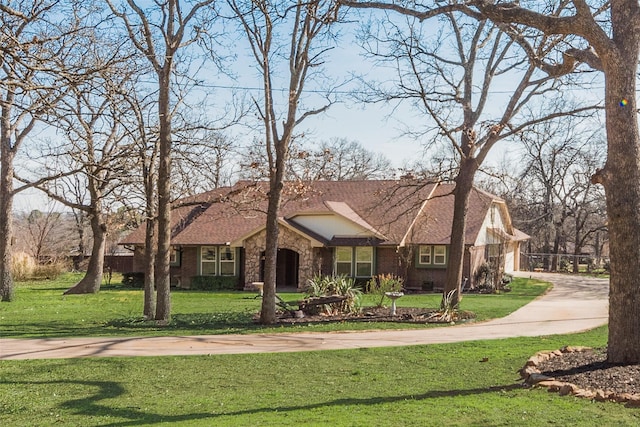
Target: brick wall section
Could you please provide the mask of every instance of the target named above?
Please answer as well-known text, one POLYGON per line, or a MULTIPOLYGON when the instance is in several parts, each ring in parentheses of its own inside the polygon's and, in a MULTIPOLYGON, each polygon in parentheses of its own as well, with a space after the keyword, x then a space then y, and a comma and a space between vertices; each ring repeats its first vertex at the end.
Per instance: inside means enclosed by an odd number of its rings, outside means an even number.
POLYGON ((313 273, 323 276, 331 276, 333 273, 333 248, 314 248, 314 256, 316 260, 316 264, 319 268, 313 273))
POLYGON ((446 277, 446 269, 430 268, 421 268, 419 269, 410 269, 407 280, 405 283, 405 288, 416 289, 422 289, 423 283, 426 282, 433 282, 435 288, 444 288, 446 277))
POLYGON ((376 270, 373 274, 391 274, 403 277, 404 273, 403 269, 400 265, 400 260, 395 247, 377 247, 376 252, 377 259, 376 266, 376 270))
POLYGON ((191 278, 198 274, 198 247, 183 247, 181 257, 181 267, 174 273, 174 268, 172 268, 172 274, 178 274, 181 276, 181 286, 186 288, 190 287, 191 278))

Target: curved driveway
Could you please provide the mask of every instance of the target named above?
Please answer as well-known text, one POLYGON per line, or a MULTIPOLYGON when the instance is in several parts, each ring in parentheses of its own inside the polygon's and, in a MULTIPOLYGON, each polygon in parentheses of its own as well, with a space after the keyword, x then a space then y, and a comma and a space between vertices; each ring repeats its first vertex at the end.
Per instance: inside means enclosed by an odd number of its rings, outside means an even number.
POLYGON ((266 352, 285 352, 431 344, 525 336, 539 336, 572 333, 586 330, 608 323, 608 280, 547 273, 518 273, 551 282, 555 285, 551 291, 506 317, 486 322, 420 330, 396 330, 353 332, 313 333, 294 333, 168 337, 106 338, 0 339, 0 360, 94 357, 180 355, 259 353, 266 352))

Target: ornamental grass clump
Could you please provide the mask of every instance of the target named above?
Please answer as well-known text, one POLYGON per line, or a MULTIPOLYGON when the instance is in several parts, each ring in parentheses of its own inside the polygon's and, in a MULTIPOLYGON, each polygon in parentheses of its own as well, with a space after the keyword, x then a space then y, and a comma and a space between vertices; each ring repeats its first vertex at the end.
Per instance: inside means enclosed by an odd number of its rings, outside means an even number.
POLYGON ((31 278, 36 268, 36 263, 34 259, 28 254, 24 252, 17 252, 12 254, 11 263, 11 269, 13 278, 17 281, 23 281, 31 278))
POLYGON ((377 303, 376 307, 382 307, 387 292, 402 292, 403 278, 390 274, 381 274, 373 277, 368 281, 367 286, 368 293, 374 295, 379 296, 380 298, 377 303))

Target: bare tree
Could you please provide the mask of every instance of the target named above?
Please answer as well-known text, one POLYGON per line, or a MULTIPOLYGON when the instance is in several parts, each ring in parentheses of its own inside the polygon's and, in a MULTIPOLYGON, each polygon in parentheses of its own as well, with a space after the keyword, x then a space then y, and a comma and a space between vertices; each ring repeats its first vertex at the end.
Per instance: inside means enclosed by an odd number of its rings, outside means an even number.
POLYGON ((446 171, 443 178, 455 181, 453 217, 444 295, 454 295, 452 303, 456 305, 461 296, 462 275, 465 252, 465 234, 468 205, 476 174, 492 149, 497 143, 525 131, 534 124, 589 110, 592 106, 554 110, 533 118, 523 113, 530 104, 546 96, 562 97, 562 82, 539 71, 536 64, 526 55, 527 48, 542 53, 552 50, 561 40, 542 37, 533 41, 535 45, 528 45, 508 28, 485 21, 477 21, 459 13, 442 13, 441 20, 445 22, 436 38, 431 37, 432 23, 423 25, 412 17, 401 23, 384 20, 375 34, 367 33, 364 38, 370 54, 381 61, 394 63, 398 71, 397 82, 390 87, 370 86, 371 100, 397 100, 411 103, 415 109, 424 113, 433 125, 428 130, 412 129, 410 133, 427 139, 431 150, 440 151, 439 144, 449 145, 455 156, 454 170, 446 171), (494 92, 500 90, 499 98, 494 92))
POLYGON ((236 158, 235 147, 237 142, 220 131, 210 130, 208 125, 195 126, 191 123, 192 131, 178 132, 181 143, 176 148, 174 160, 174 192, 176 197, 191 196, 223 186, 231 185, 235 171, 234 166, 236 158))
POLYGON ((89 220, 92 236, 92 249, 85 277, 64 293, 71 294, 96 293, 100 289, 104 267, 104 258, 108 229, 105 213, 108 208, 107 204, 113 201, 114 189, 127 179, 129 173, 124 160, 131 156, 131 142, 120 120, 126 113, 120 94, 123 88, 131 83, 131 75, 135 74, 135 69, 126 70, 121 65, 126 58, 113 58, 113 52, 119 52, 119 45, 108 45, 109 50, 95 46, 91 54, 84 54, 84 62, 94 71, 80 79, 73 79, 65 95, 60 98, 56 110, 50 114, 46 121, 64 137, 57 140, 62 142, 57 145, 51 140, 47 141, 41 159, 46 175, 29 184, 41 189, 51 198, 77 211, 83 211, 89 220))
POLYGON ((64 69, 58 68, 58 58, 67 57, 67 52, 79 42, 76 36, 82 22, 80 2, 61 2, 53 0, 30 0, 0 5, 0 43, 2 50, 0 63, 0 237, 0 301, 11 301, 13 297, 13 280, 11 274, 11 242, 13 234, 12 216, 13 196, 25 187, 14 188, 14 161, 22 145, 36 126, 40 118, 50 112, 59 96, 67 74, 77 72, 72 69, 77 63, 67 62, 64 69))
MULTIPOLYGON (((574 117, 566 117, 561 120, 541 123, 518 136, 519 149, 506 158, 501 170, 493 169, 489 178, 483 185, 493 192, 502 196, 509 205, 512 218, 516 226, 531 236, 529 243, 529 252, 536 253, 535 257, 542 257, 542 265, 546 270, 557 271, 559 267, 560 254, 572 253, 579 256, 584 247, 595 243, 595 235, 600 231, 602 236, 606 235, 606 213, 603 191, 590 182, 590 177, 604 162, 603 150, 606 145, 595 123, 574 117)), ((541 109, 550 110, 551 105, 543 105, 541 109)), ((540 115, 536 110, 530 114, 540 115)))
POLYGON ((125 5, 119 5, 111 0, 107 0, 112 12, 123 22, 130 40, 137 50, 145 56, 153 68, 157 79, 158 146, 157 197, 157 248, 154 272, 157 296, 155 319, 160 323, 169 323, 171 311, 170 287, 171 193, 172 133, 172 121, 175 104, 172 100, 172 80, 176 75, 176 64, 177 54, 207 34, 215 15, 211 6, 215 0, 204 0, 191 4, 189 8, 184 8, 181 0, 171 0, 161 3, 155 3, 146 8, 133 0, 127 0, 125 5))
MULTIPOLYGON (((384 179, 394 175, 395 171, 389 159, 382 154, 369 151, 361 143, 341 138, 318 142, 301 138, 291 141, 290 153, 286 168, 286 181, 343 180, 353 180, 384 179)), ((248 147, 247 152, 240 163, 241 167, 240 176, 244 179, 257 179, 268 176, 267 157, 260 143, 256 141, 254 145, 248 147)))
POLYGON ((323 55, 329 50, 334 39, 331 26, 339 20, 339 8, 336 1, 326 0, 296 1, 273 1, 253 0, 249 2, 229 0, 229 4, 239 19, 246 34, 262 81, 262 100, 255 99, 255 105, 264 128, 264 145, 267 155, 269 186, 266 228, 264 291, 260 321, 264 324, 274 323, 276 319, 275 300, 276 278, 276 260, 278 244, 278 215, 290 146, 296 127, 306 118, 323 112, 332 104, 331 99, 326 99, 320 108, 308 108, 300 113, 305 86, 314 78, 319 79, 323 55), (280 77, 285 81, 286 89, 284 99, 277 98, 277 86, 273 85, 280 77), (277 58, 286 56, 286 65, 279 64, 277 58), (280 43, 288 38, 288 42, 280 43))
POLYGON ((423 20, 456 9, 481 20, 488 19, 508 26, 517 34, 527 31, 537 32, 540 36, 575 35, 577 39, 573 45, 560 45, 548 55, 531 51, 532 56, 542 70, 553 76, 572 72, 582 64, 601 72, 605 78, 604 101, 606 114, 607 156, 605 166, 592 177, 593 182, 603 185, 606 195, 611 257, 610 265, 609 328, 607 358, 610 363, 640 363, 640 340, 633 338, 640 335, 640 316, 636 316, 640 290, 635 281, 640 275, 640 263, 627 261, 640 258, 640 136, 638 126, 636 89, 640 43, 640 7, 636 0, 618 0, 602 1, 570 0, 551 4, 547 2, 532 2, 522 6, 518 3, 497 3, 485 0, 469 0, 444 4, 440 2, 427 3, 415 8, 387 2, 344 2, 353 6, 382 8, 406 13, 423 20))
POLYGON ((322 141, 317 144, 310 142, 303 143, 300 147, 293 147, 291 158, 291 175, 299 179, 308 180, 360 180, 388 178, 394 174, 394 170, 389 159, 382 154, 372 152, 368 150, 360 143, 356 141, 350 141, 344 138, 335 138, 328 141, 322 141))
POLYGON ((16 226, 15 235, 17 239, 16 248, 31 255, 38 262, 55 261, 66 257, 74 242, 69 237, 69 218, 61 212, 56 210, 53 203, 49 203, 44 211, 36 209, 29 212, 19 213, 15 216, 16 226))

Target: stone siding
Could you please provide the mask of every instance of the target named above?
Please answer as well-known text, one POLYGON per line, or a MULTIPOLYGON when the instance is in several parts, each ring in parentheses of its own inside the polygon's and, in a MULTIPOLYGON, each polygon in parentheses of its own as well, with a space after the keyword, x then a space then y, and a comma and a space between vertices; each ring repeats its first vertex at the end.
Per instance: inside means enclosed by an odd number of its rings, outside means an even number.
MULTIPOLYGON (((314 257, 314 251, 309 240, 294 232, 285 227, 280 227, 278 242, 279 249, 288 249, 297 252, 299 257, 298 278, 298 289, 303 289, 308 280, 313 277, 315 271, 317 271, 317 263, 314 257)), ((260 281, 260 270, 262 254, 265 250, 266 229, 245 240, 244 244, 245 252, 245 287, 249 287, 250 283, 260 281)))

